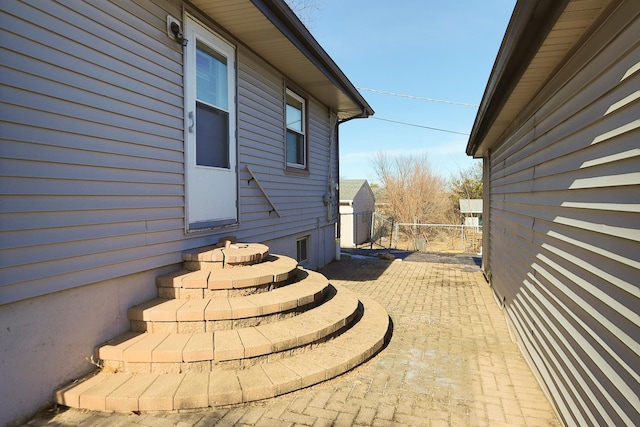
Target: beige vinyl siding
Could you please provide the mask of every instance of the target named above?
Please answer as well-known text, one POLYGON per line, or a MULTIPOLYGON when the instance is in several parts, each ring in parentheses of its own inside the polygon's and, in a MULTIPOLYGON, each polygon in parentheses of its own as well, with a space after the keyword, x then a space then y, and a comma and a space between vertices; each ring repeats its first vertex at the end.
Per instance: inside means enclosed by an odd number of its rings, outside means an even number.
POLYGON ((640 419, 638 385, 640 381, 640 230, 640 121, 639 117, 640 57, 640 18, 622 7, 610 18, 547 85, 532 104, 531 113, 490 154, 490 192, 489 261, 485 268, 490 271, 491 283, 528 356, 534 364, 566 425, 633 425, 640 419))

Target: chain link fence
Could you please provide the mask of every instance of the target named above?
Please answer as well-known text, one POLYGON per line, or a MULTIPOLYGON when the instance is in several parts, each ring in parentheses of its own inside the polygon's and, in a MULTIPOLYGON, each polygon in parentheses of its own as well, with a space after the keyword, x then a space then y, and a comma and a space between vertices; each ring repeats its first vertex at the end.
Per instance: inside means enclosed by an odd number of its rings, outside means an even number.
POLYGON ((400 223, 395 223, 392 218, 387 217, 375 212, 372 217, 371 241, 367 244, 372 248, 384 248, 428 252, 438 252, 481 253, 482 237, 482 227, 474 225, 440 224, 400 223))

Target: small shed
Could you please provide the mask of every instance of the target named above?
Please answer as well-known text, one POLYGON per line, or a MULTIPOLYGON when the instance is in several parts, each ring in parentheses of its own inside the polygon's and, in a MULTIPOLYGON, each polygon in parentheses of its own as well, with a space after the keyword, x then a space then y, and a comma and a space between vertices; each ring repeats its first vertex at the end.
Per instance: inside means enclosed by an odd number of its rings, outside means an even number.
POLYGON ((459 203, 460 213, 463 219, 463 224, 466 226, 475 226, 477 229, 482 226, 483 199, 459 199, 459 203))
POLYGON ((371 236, 371 231, 372 217, 375 207, 375 199, 374 194, 368 183, 365 179, 340 180, 340 204, 339 208, 341 224, 340 243, 342 247, 354 247, 369 240, 371 236))

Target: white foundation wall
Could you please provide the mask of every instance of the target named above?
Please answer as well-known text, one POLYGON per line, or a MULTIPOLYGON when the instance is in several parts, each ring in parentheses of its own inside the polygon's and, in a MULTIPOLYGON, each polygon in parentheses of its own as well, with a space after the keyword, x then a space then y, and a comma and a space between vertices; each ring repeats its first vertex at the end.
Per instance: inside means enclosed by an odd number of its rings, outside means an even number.
POLYGON ((0 306, 0 396, 0 426, 20 425, 37 410, 51 401, 54 390, 95 368, 89 361, 95 347, 130 329, 126 311, 132 306, 156 297, 155 277, 180 268, 178 264, 167 268, 149 271, 0 306))
POLYGON ((264 242, 269 248, 269 253, 287 256, 296 259, 297 252, 296 243, 298 238, 308 236, 308 261, 299 263, 306 268, 313 269, 320 268, 334 260, 336 256, 335 233, 335 224, 328 225, 304 231, 288 236, 282 238, 269 240, 264 242))

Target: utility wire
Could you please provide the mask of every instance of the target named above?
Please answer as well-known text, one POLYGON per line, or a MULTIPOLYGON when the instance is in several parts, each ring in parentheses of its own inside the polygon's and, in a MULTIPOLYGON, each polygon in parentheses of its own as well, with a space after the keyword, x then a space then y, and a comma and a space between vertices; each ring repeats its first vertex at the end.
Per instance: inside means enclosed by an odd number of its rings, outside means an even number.
POLYGON ((431 127, 415 124, 398 121, 371 116, 370 119, 374 119, 393 123, 422 128, 437 131, 469 136, 469 134, 467 133, 460 132, 449 130, 431 127))
POLYGON ((381 94, 414 99, 424 101, 443 103, 453 105, 457 105, 471 107, 478 107, 478 104, 473 104, 454 101, 434 99, 432 98, 403 94, 362 87, 355 87, 359 90, 372 92, 381 94))

